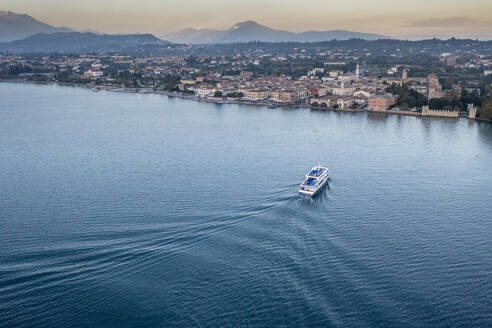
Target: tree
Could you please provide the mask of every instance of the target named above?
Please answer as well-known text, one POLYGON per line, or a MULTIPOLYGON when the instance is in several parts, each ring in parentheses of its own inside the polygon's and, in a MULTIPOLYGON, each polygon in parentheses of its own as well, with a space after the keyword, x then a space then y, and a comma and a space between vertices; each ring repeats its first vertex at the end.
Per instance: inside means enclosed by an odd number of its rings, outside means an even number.
POLYGON ((457 100, 446 97, 443 97, 439 98, 434 98, 429 100, 429 107, 432 109, 441 109, 452 110, 461 109, 461 105, 459 101, 457 100))
POLYGON ((132 74, 127 70, 123 71, 122 70, 119 74, 119 79, 124 80, 130 80, 132 78, 132 74))
POLYGON ((418 92, 410 88, 406 85, 400 86, 394 84, 387 88, 386 87, 386 92, 388 92, 398 96, 397 99, 396 105, 403 108, 407 107, 411 108, 424 106, 423 105, 427 102, 424 96, 418 92))
POLYGON ((159 82, 166 90, 171 91, 175 91, 179 90, 178 86, 180 81, 180 78, 176 76, 170 74, 166 74, 161 78, 159 82))
POLYGON ((29 66, 21 64, 17 64, 19 65, 13 65, 8 67, 8 74, 11 75, 18 75, 24 73, 30 73, 32 72, 32 68, 29 66))
POLYGON ((417 106, 417 101, 415 97, 416 96, 408 96, 408 106, 409 108, 413 108, 417 106))
POLYGON ((492 98, 488 98, 483 101, 482 106, 480 110, 480 118, 490 120, 492 120, 492 98))
POLYGON ((408 88, 404 87, 403 86, 400 90, 398 99, 398 103, 399 105, 408 104, 408 100, 409 94, 408 88))
POLYGON ((454 77, 453 75, 449 75, 446 80, 444 84, 444 89, 452 89, 454 84, 454 77))

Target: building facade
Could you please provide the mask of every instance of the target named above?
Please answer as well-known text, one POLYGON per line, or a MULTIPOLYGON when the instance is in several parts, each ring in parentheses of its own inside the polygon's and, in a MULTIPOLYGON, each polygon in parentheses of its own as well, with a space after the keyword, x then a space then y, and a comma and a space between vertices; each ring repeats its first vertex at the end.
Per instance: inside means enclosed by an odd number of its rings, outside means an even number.
POLYGON ((385 111, 389 107, 395 104, 395 100, 394 96, 385 95, 383 96, 378 96, 372 97, 368 99, 368 108, 366 108, 370 111, 385 111))

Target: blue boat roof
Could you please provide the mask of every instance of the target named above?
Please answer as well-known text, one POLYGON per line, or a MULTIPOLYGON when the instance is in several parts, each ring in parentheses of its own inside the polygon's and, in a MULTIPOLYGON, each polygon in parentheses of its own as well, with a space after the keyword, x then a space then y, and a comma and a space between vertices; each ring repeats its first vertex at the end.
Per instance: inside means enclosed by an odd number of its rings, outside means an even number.
POLYGON ((310 178, 306 179, 302 185, 309 186, 314 186, 316 184, 316 180, 313 178, 310 178))
POLYGON ((318 177, 327 169, 323 168, 316 168, 312 169, 309 173, 308 176, 317 177, 318 177))

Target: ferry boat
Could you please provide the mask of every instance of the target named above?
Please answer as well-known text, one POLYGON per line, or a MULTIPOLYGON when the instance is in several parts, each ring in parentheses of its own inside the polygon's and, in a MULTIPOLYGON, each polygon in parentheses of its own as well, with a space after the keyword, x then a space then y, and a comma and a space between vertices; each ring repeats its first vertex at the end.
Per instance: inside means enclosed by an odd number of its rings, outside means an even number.
POLYGON ((299 188, 299 194, 307 196, 312 197, 316 196, 326 185, 330 178, 329 177, 328 169, 320 166, 315 166, 311 170, 306 176, 304 180, 301 184, 299 188))

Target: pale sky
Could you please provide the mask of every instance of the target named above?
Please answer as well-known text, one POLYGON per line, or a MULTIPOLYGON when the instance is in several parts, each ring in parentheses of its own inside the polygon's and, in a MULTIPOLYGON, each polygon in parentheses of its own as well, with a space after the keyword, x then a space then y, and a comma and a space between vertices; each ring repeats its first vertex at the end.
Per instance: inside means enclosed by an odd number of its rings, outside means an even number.
POLYGON ((238 22, 252 20, 274 28, 294 31, 342 29, 363 32, 378 33, 394 37, 430 36, 447 37, 468 37, 484 39, 492 39, 492 0, 414 0, 410 1, 394 0, 201 0, 0 0, 0 9, 9 10, 19 13, 26 13, 51 25, 66 26, 80 30, 88 28, 110 33, 125 33, 129 32, 152 33, 158 36, 187 27, 225 29, 238 22))

